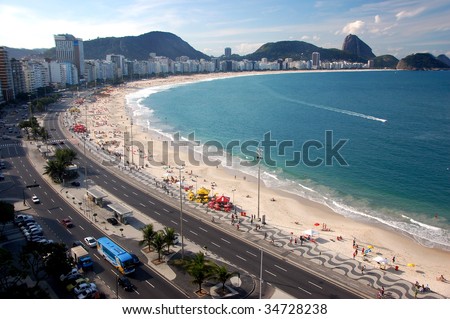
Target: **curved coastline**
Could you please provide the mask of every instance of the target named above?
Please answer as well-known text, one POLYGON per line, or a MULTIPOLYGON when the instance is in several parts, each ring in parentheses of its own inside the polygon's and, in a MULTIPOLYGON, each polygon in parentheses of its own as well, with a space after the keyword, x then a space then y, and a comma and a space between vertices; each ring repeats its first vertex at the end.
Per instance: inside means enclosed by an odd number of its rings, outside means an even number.
MULTIPOLYGON (((278 173, 273 173, 263 165, 261 167, 261 181, 266 187, 276 189, 285 192, 284 196, 290 195, 295 196, 312 201, 330 208, 333 212, 358 221, 382 226, 393 231, 398 232, 426 247, 441 249, 445 251, 450 251, 450 241, 448 229, 438 227, 414 220, 413 218, 407 216, 408 212, 400 211, 396 213, 402 218, 395 218, 386 214, 376 212, 373 208, 360 205, 356 208, 351 206, 347 203, 339 198, 332 195, 325 195, 314 189, 314 185, 307 185, 295 180, 289 179, 289 176, 279 176, 278 173)), ((133 117, 137 120, 142 114, 142 110, 149 110, 152 115, 154 110, 141 103, 142 99, 149 97, 150 95, 181 86, 189 85, 194 83, 220 80, 226 78, 233 78, 245 76, 298 73, 306 73, 312 71, 292 71, 288 72, 261 72, 259 73, 249 72, 242 74, 227 74, 220 76, 211 75, 208 77, 195 80, 181 81, 177 83, 165 84, 140 90, 127 96, 127 105, 130 106, 130 98, 135 100, 133 111, 138 113, 133 117)), ((237 171, 241 174, 246 174, 250 176, 257 177, 257 170, 241 166, 237 162, 237 165, 232 164, 230 175, 236 175, 232 171, 237 171)), ((164 130, 170 128, 166 125, 159 128, 149 125, 143 125, 148 129, 162 135, 166 138, 173 140, 172 135, 169 131, 164 130)), ((388 120, 366 115, 352 112, 350 115, 366 118, 384 123, 388 120)), ((353 70, 347 71, 331 71, 334 72, 361 72, 353 70)), ((201 155, 201 148, 196 149, 201 155)), ((362 72, 373 71, 375 70, 364 70, 362 72)), ((322 189, 328 187, 319 185, 322 189)), ((186 137, 180 138, 187 141, 186 137)), ((242 159, 237 158, 238 162, 242 159)))
MULTIPOLYGON (((288 233, 299 235, 304 229, 313 227, 314 222, 325 223, 333 230, 329 232, 321 232, 321 236, 326 242, 320 244, 321 249, 336 251, 350 258, 353 251, 351 244, 353 237, 362 246, 372 245, 376 247, 376 253, 389 259, 395 255, 402 272, 400 276, 409 281, 419 280, 430 284, 434 290, 450 297, 450 289, 447 285, 435 282, 434 278, 441 273, 448 277, 446 273, 450 267, 450 252, 439 249, 426 247, 418 242, 413 236, 407 235, 378 221, 372 221, 368 218, 355 219, 337 213, 326 203, 315 202, 296 193, 289 192, 289 188, 282 190, 275 188, 267 187, 261 182, 261 211, 266 212, 267 222, 278 227, 288 233), (344 242, 338 242, 331 240, 339 235, 344 237, 344 242), (413 269, 405 265, 412 262, 418 265, 413 269), (275 202, 268 201, 272 197, 276 198, 275 202)), ((235 201, 238 206, 243 208, 252 214, 256 213, 256 176, 250 172, 230 170, 224 167, 187 167, 186 172, 193 169, 199 186, 207 186, 213 180, 217 185, 213 192, 230 196, 236 196, 235 201), (238 189, 236 193, 231 193, 231 189, 238 189)), ((213 74, 197 76, 178 76, 160 80, 152 80, 130 83, 124 88, 119 88, 110 101, 104 104, 107 108, 115 105, 116 117, 125 116, 129 107, 124 103, 127 95, 146 89, 155 91, 162 86, 173 86, 193 83, 200 81, 209 81, 227 77, 242 76, 244 74, 222 74, 217 77, 213 74)), ((136 140, 150 140, 156 142, 170 139, 170 134, 164 134, 163 130, 150 130, 144 123, 143 127, 135 129, 136 140)), ((161 166, 151 172, 158 179, 164 171, 161 166)), ((307 192, 316 192, 305 185, 299 185, 307 192)), ((194 185, 192 176, 186 175, 189 184, 194 185)), ((244 76, 250 76, 259 75, 252 72, 244 76)), ((155 147, 155 158, 159 149, 155 147)))

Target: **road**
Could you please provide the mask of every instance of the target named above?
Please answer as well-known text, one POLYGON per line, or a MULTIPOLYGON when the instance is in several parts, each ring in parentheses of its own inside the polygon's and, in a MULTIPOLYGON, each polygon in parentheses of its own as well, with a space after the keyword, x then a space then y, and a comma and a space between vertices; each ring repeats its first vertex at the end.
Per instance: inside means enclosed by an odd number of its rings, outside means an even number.
MULTIPOLYGON (((21 140, 11 138, 1 145, 2 157, 6 164, 5 173, 5 182, 12 186, 2 192, 2 198, 14 198, 19 201, 24 198, 29 206, 31 206, 38 216, 37 221, 43 227, 45 236, 53 240, 66 243, 68 247, 72 246, 73 241, 78 240, 82 241, 84 237, 91 236, 98 238, 105 235, 100 230, 64 200, 62 195, 57 193, 35 169, 27 156, 25 149, 21 145, 21 140), (60 224, 61 219, 70 217, 76 226, 70 230, 60 224), (40 204, 34 204, 30 198, 34 194, 40 198, 40 204), (26 189, 25 185, 37 183, 39 187, 26 189)), ((140 265, 130 280, 138 287, 134 292, 125 292, 121 289, 119 297, 125 298, 186 298, 185 294, 156 272, 146 265, 140 265)), ((95 249, 89 249, 94 261, 94 273, 87 275, 95 280, 112 291, 108 295, 117 296, 117 273, 113 267, 99 255, 95 249)), ((64 294, 59 285, 55 284, 51 287, 60 294, 64 294)), ((30 143, 24 139, 23 143, 30 143)))

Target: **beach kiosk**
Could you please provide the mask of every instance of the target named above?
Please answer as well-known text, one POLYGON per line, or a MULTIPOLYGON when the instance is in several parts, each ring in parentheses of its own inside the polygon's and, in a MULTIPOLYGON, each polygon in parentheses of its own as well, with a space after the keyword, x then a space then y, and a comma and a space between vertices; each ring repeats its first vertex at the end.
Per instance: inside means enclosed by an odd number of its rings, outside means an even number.
POLYGON ((120 222, 124 224, 128 224, 128 218, 132 216, 132 210, 128 207, 125 205, 118 203, 114 203, 107 205, 114 213, 114 217, 116 217, 120 222))
POLYGON ((94 203, 100 207, 103 207, 103 198, 107 197, 107 195, 102 189, 97 186, 95 186, 93 187, 88 189, 87 192, 87 193, 89 200, 93 201, 94 203))

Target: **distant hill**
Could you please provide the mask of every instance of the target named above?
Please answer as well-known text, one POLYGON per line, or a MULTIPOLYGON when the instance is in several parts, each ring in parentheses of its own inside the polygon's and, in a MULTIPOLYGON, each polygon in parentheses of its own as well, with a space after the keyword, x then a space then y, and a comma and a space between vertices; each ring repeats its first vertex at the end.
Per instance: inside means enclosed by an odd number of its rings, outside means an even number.
POLYGON ((427 53, 417 53, 408 56, 400 60, 397 65, 397 69, 406 70, 423 70, 444 69, 449 69, 450 67, 446 64, 435 57, 431 54, 427 53))
POLYGON ((374 67, 376 68, 383 69, 387 68, 388 69, 395 69, 399 61, 397 58, 391 55, 383 55, 374 58, 374 67))
POLYGON ((166 32, 154 31, 137 36, 99 38, 92 40, 84 41, 84 49, 85 59, 105 59, 107 54, 120 54, 131 60, 147 60, 150 53, 155 53, 159 56, 165 56, 174 60, 178 57, 183 56, 187 56, 192 59, 210 59, 210 57, 195 49, 176 35, 166 32))
POLYGON ((450 66, 450 60, 446 55, 442 54, 438 56, 437 55, 437 59, 449 66, 450 66))
POLYGON ((11 58, 20 59, 26 57, 33 58, 38 57, 42 57, 42 55, 49 49, 29 49, 15 48, 5 47, 8 52, 8 56, 11 60, 11 58))
POLYGON ((313 52, 319 52, 321 61, 332 61, 345 60, 355 62, 367 62, 367 60, 350 53, 337 49, 327 49, 321 48, 309 43, 301 41, 279 41, 281 42, 267 43, 263 45, 253 53, 245 56, 243 58, 251 60, 259 60, 262 58, 266 58, 273 61, 279 59, 291 58, 295 60, 310 60, 313 52))
POLYGON ((373 53, 371 48, 357 36, 356 35, 348 34, 345 39, 342 47, 342 51, 344 51, 365 59, 367 60, 372 59, 376 57, 373 53))

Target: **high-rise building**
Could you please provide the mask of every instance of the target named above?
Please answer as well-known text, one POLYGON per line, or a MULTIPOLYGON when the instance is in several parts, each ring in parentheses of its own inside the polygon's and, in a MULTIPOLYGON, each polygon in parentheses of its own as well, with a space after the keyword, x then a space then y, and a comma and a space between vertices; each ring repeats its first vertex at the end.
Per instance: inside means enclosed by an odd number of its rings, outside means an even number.
POLYGON ((56 35, 54 36, 56 48, 56 57, 58 62, 65 62, 71 63, 75 65, 78 72, 78 77, 82 78, 84 74, 84 55, 83 40, 80 38, 76 38, 72 35, 68 34, 62 34, 60 35, 56 35))
POLYGON ((232 51, 230 47, 226 47, 225 50, 225 56, 226 58, 230 58, 232 53, 232 51))
POLYGON ((318 69, 320 66, 320 53, 318 52, 313 52, 312 55, 312 68, 314 69, 318 69))
POLYGON ((11 68, 12 72, 13 83, 14 89, 16 96, 21 93, 27 93, 26 86, 25 77, 23 69, 23 65, 22 60, 18 60, 14 58, 13 57, 10 61, 11 68))
POLYGON ((12 73, 10 62, 8 57, 8 53, 5 47, 0 47, 0 82, 1 90, 4 100, 7 102, 15 99, 15 95, 13 82, 12 73))

